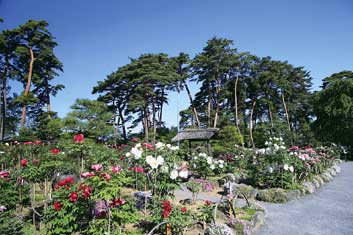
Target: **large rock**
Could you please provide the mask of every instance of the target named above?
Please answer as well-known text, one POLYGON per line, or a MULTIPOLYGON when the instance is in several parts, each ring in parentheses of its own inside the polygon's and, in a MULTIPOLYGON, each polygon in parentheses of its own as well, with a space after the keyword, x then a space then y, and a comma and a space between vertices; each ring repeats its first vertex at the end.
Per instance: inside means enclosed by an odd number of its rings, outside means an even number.
POLYGON ((265 221, 265 216, 264 212, 260 211, 257 211, 254 215, 252 221, 253 230, 257 230, 259 228, 263 225, 264 225, 265 221))
POLYGON ((233 194, 238 194, 241 198, 241 196, 245 195, 245 197, 250 198, 255 198, 258 192, 256 189, 249 185, 243 184, 235 184, 233 188, 233 194))
POLYGON ((283 203, 288 201, 288 198, 286 190, 279 188, 273 188, 269 189, 259 190, 257 195, 255 199, 268 202, 283 203))

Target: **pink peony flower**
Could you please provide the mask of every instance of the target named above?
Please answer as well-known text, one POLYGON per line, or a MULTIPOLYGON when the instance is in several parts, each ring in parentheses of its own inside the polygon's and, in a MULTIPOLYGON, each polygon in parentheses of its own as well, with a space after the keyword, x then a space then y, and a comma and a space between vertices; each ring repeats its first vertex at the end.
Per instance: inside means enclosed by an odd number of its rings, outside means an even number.
POLYGON ((115 173, 120 173, 122 170, 123 169, 119 166, 112 166, 111 169, 112 172, 115 173))
POLYGON ((92 169, 96 171, 98 171, 102 170, 103 167, 102 164, 95 164, 91 166, 92 169))
POLYGON ((109 181, 111 178, 111 176, 107 173, 102 173, 101 176, 107 181, 109 181))
POLYGON ((95 173, 93 172, 84 172, 80 174, 82 175, 81 176, 82 178, 86 178, 90 177, 95 176, 95 173))
POLYGON ((4 178, 8 177, 10 173, 7 171, 0 171, 0 178, 4 178))

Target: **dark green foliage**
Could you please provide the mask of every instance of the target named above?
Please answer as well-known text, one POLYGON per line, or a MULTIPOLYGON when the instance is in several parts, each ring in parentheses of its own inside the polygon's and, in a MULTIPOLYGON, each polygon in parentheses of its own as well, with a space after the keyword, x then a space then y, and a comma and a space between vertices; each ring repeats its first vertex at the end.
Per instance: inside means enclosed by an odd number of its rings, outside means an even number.
POLYGON ((314 110, 317 118, 313 124, 313 128, 318 139, 327 142, 334 142, 352 149, 353 145, 352 139, 353 139, 353 72, 344 71, 344 72, 332 75, 332 77, 326 78, 324 81, 324 89, 316 93, 314 103, 314 110), (338 78, 338 74, 345 74, 343 79, 338 78))
POLYGON ((110 123, 114 115, 109 111, 107 107, 104 103, 97 101, 93 101, 86 99, 77 99, 75 105, 71 106, 72 112, 70 112, 64 120, 64 124, 67 131, 84 133, 85 136, 98 140, 99 139, 110 137, 112 135, 113 129, 110 123))

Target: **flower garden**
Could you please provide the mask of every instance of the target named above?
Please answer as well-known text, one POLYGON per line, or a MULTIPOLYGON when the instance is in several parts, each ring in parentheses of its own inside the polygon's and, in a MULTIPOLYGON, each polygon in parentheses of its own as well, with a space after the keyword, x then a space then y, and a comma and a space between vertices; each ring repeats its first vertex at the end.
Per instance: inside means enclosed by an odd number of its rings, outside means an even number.
POLYGON ((26 234, 243 234, 250 234, 252 216, 262 209, 251 196, 235 187, 230 187, 232 182, 247 184, 259 189, 280 188, 284 190, 302 189, 301 183, 318 175, 331 166, 340 153, 338 148, 334 146, 314 149, 311 145, 301 148, 295 146, 287 148, 280 137, 271 138, 266 142, 267 148, 256 150, 235 146, 232 153, 211 156, 201 148, 191 153, 184 145, 178 146, 159 142, 155 144, 140 142, 136 137, 126 144, 108 146, 95 143, 81 134, 76 134, 73 139, 51 144, 39 141, 6 143, 1 146, 1 168, 0 176, 1 196, 0 228, 8 234, 18 234, 22 232, 26 234), (200 200, 197 195, 203 191, 218 194, 219 201, 200 200), (192 197, 180 201, 174 194, 184 186, 192 193, 192 197), (241 203, 245 199, 247 203, 241 203))
MULTIPOLYGON (((143 235, 233 235, 250 234, 264 224, 266 203, 284 203, 314 192, 339 173, 341 159, 353 159, 353 71, 344 70, 323 78, 320 89, 314 91, 312 69, 238 49, 232 40, 216 36, 209 39, 198 53, 195 49, 200 47, 190 43, 187 47, 171 43, 171 48, 164 50, 176 52, 175 48, 190 48, 190 55, 182 51, 169 55, 163 52, 135 54, 137 48, 128 52, 136 58, 116 51, 124 48, 116 44, 124 35, 114 38, 106 36, 108 25, 99 28, 99 43, 93 40, 92 24, 85 31, 87 40, 78 33, 82 27, 74 27, 76 31, 67 31, 68 24, 60 31, 54 22, 52 29, 46 20, 29 20, 17 26, 0 18, 0 25, 5 26, 0 35, 0 234, 47 235, 143 235), (69 35, 57 35, 59 39, 71 39, 59 47, 51 30, 69 35), (67 85, 67 92, 56 100, 51 101, 67 85), (62 60, 66 62, 68 71, 65 75, 62 60), (104 41, 108 38, 112 44, 107 48, 104 41), (69 99, 73 103, 69 110, 69 99)), ((157 42, 159 52, 169 40, 160 39, 164 43, 157 42)), ((92 23, 91 17, 81 23, 92 23)), ((128 45, 133 42, 128 35, 128 45)), ((286 53, 278 58, 288 58, 286 53)), ((135 37, 141 41, 146 37, 135 37)))

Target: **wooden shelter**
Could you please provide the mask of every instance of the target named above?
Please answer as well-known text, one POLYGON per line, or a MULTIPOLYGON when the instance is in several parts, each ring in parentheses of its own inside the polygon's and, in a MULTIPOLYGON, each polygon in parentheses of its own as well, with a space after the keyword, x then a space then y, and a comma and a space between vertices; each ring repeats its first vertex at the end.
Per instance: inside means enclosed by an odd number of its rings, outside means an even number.
POLYGON ((206 141, 209 154, 212 154, 210 147, 209 141, 214 135, 218 133, 219 129, 217 128, 207 128, 201 129, 187 129, 179 131, 177 135, 172 139, 172 142, 179 142, 187 140, 189 141, 189 147, 191 150, 191 142, 194 141, 206 141))

